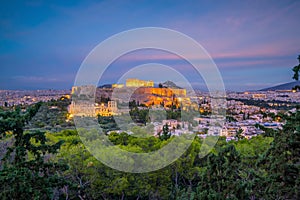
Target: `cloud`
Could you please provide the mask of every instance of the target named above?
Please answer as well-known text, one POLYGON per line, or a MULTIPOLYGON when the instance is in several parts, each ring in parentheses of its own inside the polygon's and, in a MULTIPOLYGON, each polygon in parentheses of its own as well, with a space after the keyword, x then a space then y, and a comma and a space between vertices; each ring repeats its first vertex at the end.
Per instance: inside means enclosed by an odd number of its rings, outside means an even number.
POLYGON ((42 82, 42 83, 49 82, 60 82, 60 80, 56 78, 43 77, 35 76, 14 76, 13 79, 18 81, 25 82, 37 82, 35 83, 42 82))
POLYGON ((40 84, 38 83, 53 84, 60 83, 73 82, 75 77, 75 75, 73 74, 58 74, 60 75, 44 76, 24 76, 22 75, 18 76, 14 76, 11 78, 14 82, 15 81, 22 83, 35 83, 40 84))

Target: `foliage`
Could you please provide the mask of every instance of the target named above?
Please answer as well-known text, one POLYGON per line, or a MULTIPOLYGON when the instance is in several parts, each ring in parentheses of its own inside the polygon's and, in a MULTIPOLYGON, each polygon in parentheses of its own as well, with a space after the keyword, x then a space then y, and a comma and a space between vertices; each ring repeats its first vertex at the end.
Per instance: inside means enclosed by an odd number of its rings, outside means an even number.
MULTIPOLYGON (((299 64, 298 65, 293 67, 293 69, 292 69, 294 73, 293 78, 294 80, 298 81, 299 79, 300 64, 300 54, 298 57, 299 64)), ((300 90, 300 86, 298 85, 293 88, 295 90, 300 90)))
POLYGON ((167 140, 171 137, 171 133, 169 129, 167 124, 163 125, 163 128, 162 133, 159 133, 159 139, 162 140, 167 140))
POLYGON ((68 113, 67 108, 70 102, 70 100, 66 99, 61 99, 57 100, 52 100, 48 102, 42 104, 38 111, 29 122, 25 125, 24 129, 27 130, 39 130, 55 132, 60 131, 64 129, 70 129, 75 128, 72 120, 67 120, 68 113))
POLYGON ((146 125, 147 122, 149 122, 149 110, 147 109, 139 109, 136 107, 134 107, 134 108, 129 111, 131 112, 129 112, 132 119, 135 123, 146 125))
POLYGON ((269 176, 265 177, 264 181, 266 185, 265 198, 269 198, 276 199, 274 198, 291 199, 299 199, 300 195, 299 193, 300 189, 300 179, 299 181, 300 173, 300 111, 295 112, 287 120, 286 124, 281 131, 276 133, 274 137, 274 141, 272 142, 271 146, 267 151, 262 158, 259 163, 269 174, 269 176))
POLYGON ((22 113, 18 107, 13 111, 0 112, 0 124, 1 129, 0 132, 3 137, 8 131, 12 132, 14 142, 13 146, 7 148, 6 154, 3 159, 2 168, 0 172, 0 181, 1 199, 49 199, 53 198, 54 190, 62 187, 66 183, 60 175, 60 171, 67 170, 67 165, 59 162, 51 162, 49 156, 52 154, 56 154, 62 143, 62 141, 56 143, 52 145, 47 144, 47 140, 44 132, 39 131, 24 133, 24 124, 29 122, 38 111, 42 104, 43 103, 38 103, 26 109, 26 113, 22 113))
MULTIPOLYGON (((70 130, 52 134, 46 136, 54 143, 60 140, 66 140, 57 157, 58 160, 63 160, 69 164, 70 168, 64 175, 67 180, 76 184, 75 188, 69 187, 65 190, 70 199, 82 198, 85 199, 227 199, 232 199, 263 198, 263 184, 259 184, 264 177, 270 175, 265 169, 259 168, 256 164, 258 160, 269 148, 273 138, 259 136, 248 140, 244 139, 227 143, 225 138, 221 138, 213 150, 205 158, 199 158, 198 156, 202 143, 202 139, 196 138, 186 152, 177 160, 169 166, 157 171, 143 174, 135 174, 120 172, 106 166, 92 156, 85 148, 78 138, 76 131, 70 130)), ((112 132, 108 137, 113 144, 132 152, 151 152, 160 149, 168 140, 163 141, 155 137, 140 138, 129 135, 124 132, 120 133, 112 132)))
MULTIPOLYGON (((201 159, 198 155, 203 144, 203 139, 196 137, 186 152, 172 164, 162 169, 149 173, 135 174, 121 172, 108 167, 93 157, 81 142, 76 130, 65 130, 56 133, 32 132, 23 132, 23 126, 41 109, 41 105, 37 105, 22 112, 18 108, 14 111, 0 111, 0 130, 3 137, 2 144, 15 144, 3 152, 7 152, 2 165, 0 180, 1 195, 2 199, 56 199, 60 197, 66 199, 295 199, 299 198, 299 147, 300 111, 280 116, 287 121, 283 130, 273 131, 268 134, 258 136, 248 140, 242 138, 228 142, 222 136, 210 153, 201 159)), ((148 128, 136 127, 132 129, 133 134, 111 132, 107 137, 115 145, 130 152, 143 153, 158 151, 174 137, 156 137, 147 135, 148 128)), ((86 134, 88 141, 94 142, 95 134, 86 134)), ((105 124, 112 120, 105 117, 99 117, 100 121, 105 124)), ((164 125, 163 135, 169 135, 168 126, 164 125)))

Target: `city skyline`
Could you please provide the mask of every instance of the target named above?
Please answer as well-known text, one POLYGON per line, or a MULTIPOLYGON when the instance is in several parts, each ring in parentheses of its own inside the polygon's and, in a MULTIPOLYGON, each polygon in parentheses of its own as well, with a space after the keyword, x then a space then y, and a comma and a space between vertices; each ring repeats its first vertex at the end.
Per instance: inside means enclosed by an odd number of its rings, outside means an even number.
MULTIPOLYGON (((89 1, 58 2, 45 3, 41 1, 31 1, 18 3, 2 3, 0 15, 0 57, 1 67, 0 89, 70 89, 73 85, 76 73, 84 59, 93 48, 108 37, 128 29, 144 27, 162 27, 179 31, 193 38, 205 48, 214 60, 221 73, 227 90, 239 91, 260 89, 291 81, 292 73, 291 68, 297 64, 297 57, 300 52, 300 29, 297 22, 300 16, 300 2, 294 1, 251 1, 250 6, 248 1, 229 1, 225 2, 195 1, 187 2, 171 1, 132 2, 126 1, 119 2, 105 1, 99 2, 89 1)), ((187 64, 173 55, 163 52, 151 51, 133 52, 121 58, 114 62, 101 83, 115 83, 121 75, 132 67, 151 62, 161 63, 183 71, 195 87, 202 87, 203 81, 195 78, 187 64)))

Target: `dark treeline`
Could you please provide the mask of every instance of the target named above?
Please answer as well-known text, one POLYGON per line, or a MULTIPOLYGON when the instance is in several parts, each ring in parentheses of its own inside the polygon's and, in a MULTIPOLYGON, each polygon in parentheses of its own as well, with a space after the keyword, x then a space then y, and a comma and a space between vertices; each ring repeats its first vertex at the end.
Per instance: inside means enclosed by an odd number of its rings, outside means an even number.
POLYGON ((286 102, 277 100, 267 101, 263 100, 245 99, 227 98, 227 100, 233 100, 240 101, 247 105, 251 105, 260 107, 265 108, 270 108, 282 110, 287 110, 291 109, 296 106, 297 106, 297 103, 291 102, 286 102))

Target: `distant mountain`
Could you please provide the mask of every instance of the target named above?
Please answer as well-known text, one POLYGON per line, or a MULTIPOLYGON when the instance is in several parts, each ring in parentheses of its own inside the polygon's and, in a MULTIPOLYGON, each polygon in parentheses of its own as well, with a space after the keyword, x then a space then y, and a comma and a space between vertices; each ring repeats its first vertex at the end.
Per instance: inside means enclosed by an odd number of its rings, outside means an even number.
POLYGON ((163 87, 170 88, 178 89, 182 89, 182 88, 178 86, 173 82, 168 80, 169 81, 167 81, 163 83, 162 82, 163 87))
POLYGON ((112 84, 103 84, 105 85, 98 86, 98 88, 112 88, 112 84))
POLYGON ((295 81, 293 82, 288 83, 277 85, 272 87, 266 88, 259 90, 260 91, 269 91, 284 90, 290 90, 297 85, 300 85, 300 81, 295 81))

